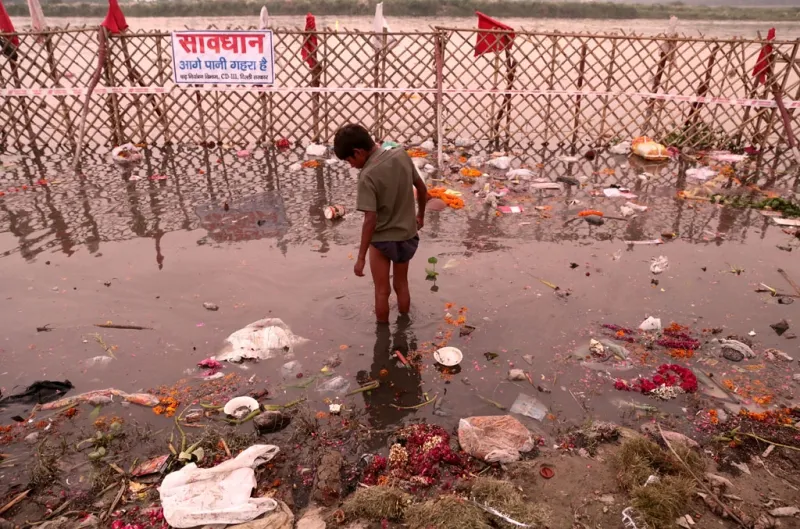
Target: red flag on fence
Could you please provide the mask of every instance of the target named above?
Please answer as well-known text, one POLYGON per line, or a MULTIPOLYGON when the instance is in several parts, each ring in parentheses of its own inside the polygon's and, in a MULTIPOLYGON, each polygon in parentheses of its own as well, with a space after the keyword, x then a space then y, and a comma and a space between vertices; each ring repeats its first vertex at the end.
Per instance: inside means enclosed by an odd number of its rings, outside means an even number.
MULTIPOLYGON (((301 52, 304 61, 306 61, 311 69, 316 68, 318 63, 317 58, 318 39, 315 33, 310 33, 305 36, 301 52)), ((315 32, 317 28, 314 15, 309 12, 306 17, 305 32, 315 32)))
MULTIPOLYGON (((513 46, 514 33, 506 34, 501 34, 484 32, 478 31, 475 47, 475 57, 479 56, 485 53, 498 52, 509 49, 513 46)), ((502 30, 513 31, 513 28, 494 19, 480 12, 476 12, 478 19, 478 28, 486 30, 502 30)))
POLYGON ((106 17, 101 25, 107 29, 112 34, 116 34, 120 33, 129 27, 127 23, 124 15, 119 5, 118 0, 109 0, 109 8, 106 17))
MULTIPOLYGON (((0 32, 5 33, 14 33, 16 32, 8 14, 3 5, 2 0, 0 0, 0 32)), ((19 40, 18 36, 15 36, 10 39, 14 46, 19 46, 19 40)))
MULTIPOLYGON (((767 76, 769 72, 773 48, 772 44, 766 43, 761 50, 757 62, 753 71, 753 75, 757 80, 757 84, 766 84, 767 76)), ((771 28, 768 32, 766 41, 770 41, 774 40, 776 35, 775 28, 771 28)))

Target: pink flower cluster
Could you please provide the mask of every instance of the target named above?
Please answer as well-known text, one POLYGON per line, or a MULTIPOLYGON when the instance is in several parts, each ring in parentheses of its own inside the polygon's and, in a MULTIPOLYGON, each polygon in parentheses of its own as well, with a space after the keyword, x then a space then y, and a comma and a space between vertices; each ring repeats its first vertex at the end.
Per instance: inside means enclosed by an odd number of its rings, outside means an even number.
POLYGON ((152 508, 143 510, 138 507, 133 507, 126 512, 118 511, 113 515, 119 517, 113 521, 110 526, 111 529, 168 529, 168 525, 165 521, 162 508, 152 508))
POLYGON ((616 380, 614 385, 617 390, 634 391, 638 391, 644 394, 648 394, 657 388, 663 385, 669 387, 678 386, 688 393, 695 392, 698 387, 697 378, 690 369, 676 364, 663 364, 657 368, 657 374, 650 379, 642 377, 629 382, 620 379, 616 380))

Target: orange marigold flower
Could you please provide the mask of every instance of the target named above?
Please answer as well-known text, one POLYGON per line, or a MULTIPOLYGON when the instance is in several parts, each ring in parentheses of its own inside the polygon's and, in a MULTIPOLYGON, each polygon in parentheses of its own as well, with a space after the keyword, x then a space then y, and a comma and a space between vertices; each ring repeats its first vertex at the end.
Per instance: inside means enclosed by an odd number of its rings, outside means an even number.
POLYGON ((428 152, 419 148, 411 148, 406 151, 409 156, 413 158, 421 158, 428 157, 428 152))
POLYGON ((604 213, 598 210, 585 210, 578 213, 579 218, 580 217, 584 217, 593 215, 602 217, 604 213))

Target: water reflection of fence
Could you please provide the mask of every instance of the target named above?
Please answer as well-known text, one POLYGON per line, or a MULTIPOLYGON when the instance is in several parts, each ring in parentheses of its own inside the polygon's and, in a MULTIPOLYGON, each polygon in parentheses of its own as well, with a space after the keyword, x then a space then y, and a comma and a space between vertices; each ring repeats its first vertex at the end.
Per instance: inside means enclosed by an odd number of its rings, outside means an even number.
MULTIPOLYGON (((269 150, 257 150, 251 158, 240 160, 224 149, 192 148, 148 150, 142 164, 130 172, 110 168, 103 156, 89 154, 83 172, 75 178, 61 178, 69 172, 69 161, 57 155, 33 158, 21 157, 17 165, 0 174, 0 189, 7 193, 0 202, 0 232, 13 234, 18 244, 0 257, 14 253, 30 261, 42 252, 59 251, 70 254, 81 248, 96 254, 103 243, 138 238, 153 240, 155 261, 159 266, 164 260, 161 241, 170 232, 220 228, 224 221, 212 226, 204 225, 203 211, 221 211, 228 202, 233 220, 252 223, 236 233, 198 233, 198 242, 268 237, 285 253, 294 245, 312 245, 322 254, 334 246, 350 246, 357 235, 358 223, 333 225, 323 219, 322 206, 332 203, 353 205, 355 190, 352 175, 341 166, 323 166, 293 174, 287 169, 301 157, 294 153, 275 155, 269 150), (265 196, 270 204, 283 203, 284 213, 273 223, 268 216, 247 218, 236 213, 253 207, 253 197, 265 196), (167 180, 147 180, 153 174, 169 174, 167 180), (54 182, 46 187, 36 186, 42 176, 54 182), (27 184, 28 191, 8 192, 27 184), (263 218, 270 223, 262 227, 257 220, 263 218)), ((770 223, 756 211, 732 208, 692 208, 692 203, 672 199, 674 192, 686 185, 683 165, 676 164, 638 167, 622 157, 602 157, 593 161, 545 163, 540 175, 591 175, 591 183, 598 188, 614 184, 629 186, 651 210, 645 215, 628 223, 608 222, 600 229, 576 222, 563 224, 575 215, 575 209, 555 208, 550 219, 510 216, 498 219, 492 210, 470 200, 469 209, 444 215, 432 214, 426 222, 425 236, 461 244, 466 251, 486 251, 505 245, 510 238, 548 242, 649 239, 666 231, 679 233, 688 240, 701 243, 704 230, 725 232, 728 242, 763 236, 770 223), (645 184, 637 176, 644 168, 652 175, 645 184), (520 220, 533 221, 520 226, 520 220)), ((737 173, 741 179, 753 178, 758 185, 800 186, 796 172, 786 181, 791 159, 760 156, 749 169, 737 173)), ((578 209, 609 206, 605 200, 589 198, 584 190, 577 196, 582 202, 578 209)), ((526 199, 526 207, 532 214, 534 205, 553 205, 549 192, 526 199)), ((557 152, 537 150, 530 159, 557 160, 557 152)))
MULTIPOLYGON (((92 97, 87 122, 90 149, 130 140, 154 145, 209 142, 252 144, 281 139, 328 142, 342 122, 359 121, 370 127, 378 138, 409 142, 436 137, 440 118, 444 139, 471 136, 484 147, 526 149, 544 143, 567 145, 603 144, 616 137, 627 138, 644 134, 682 145, 779 145, 785 141, 784 125, 774 102, 773 88, 780 89, 796 129, 800 123, 800 41, 774 41, 766 83, 758 84, 752 74, 765 41, 757 40, 546 33, 519 31, 508 56, 496 52, 474 57, 475 40, 486 35, 475 30, 439 28, 428 32, 383 34, 328 30, 317 32, 320 71, 314 72, 300 54, 307 32, 282 28, 275 31, 275 90, 234 87, 177 88, 173 85, 170 34, 165 32, 137 32, 111 36, 98 93, 92 97)), ((82 104, 81 90, 89 84, 98 54, 98 30, 85 28, 21 34, 16 61, 0 55, 0 117, 9 124, 0 134, 0 141, 9 151, 72 149, 82 104), (41 95, 25 89, 69 88, 64 95, 41 95)))

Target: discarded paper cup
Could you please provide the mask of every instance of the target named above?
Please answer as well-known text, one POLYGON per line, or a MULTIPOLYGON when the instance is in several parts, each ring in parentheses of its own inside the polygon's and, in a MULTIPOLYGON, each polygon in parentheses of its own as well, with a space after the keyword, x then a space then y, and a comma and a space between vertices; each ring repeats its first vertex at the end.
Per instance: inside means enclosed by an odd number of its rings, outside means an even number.
POLYGON ((240 397, 236 397, 228 401, 223 408, 225 414, 235 417, 236 419, 240 419, 246 416, 253 411, 259 409, 260 405, 255 399, 245 396, 240 397))
POLYGON ((438 363, 448 367, 452 367, 457 365, 463 360, 463 355, 461 351, 454 347, 443 347, 434 352, 434 358, 438 363))
POLYGON ((340 205, 328 205, 323 208, 324 215, 326 219, 331 220, 339 219, 345 216, 346 210, 344 206, 340 205))

